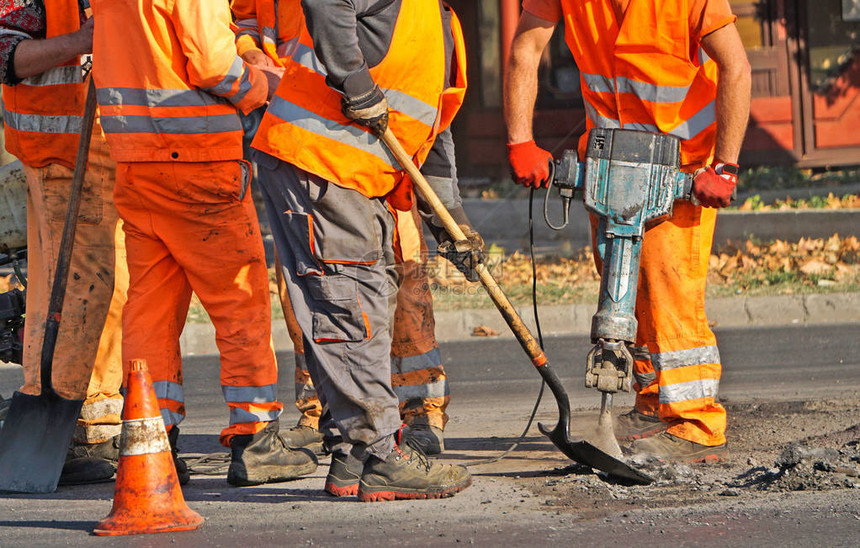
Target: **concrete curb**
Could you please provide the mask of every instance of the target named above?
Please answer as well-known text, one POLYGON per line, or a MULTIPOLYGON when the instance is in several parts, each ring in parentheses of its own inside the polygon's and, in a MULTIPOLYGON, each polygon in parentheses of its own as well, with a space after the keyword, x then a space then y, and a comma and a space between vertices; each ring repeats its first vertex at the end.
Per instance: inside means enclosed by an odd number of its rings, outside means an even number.
MULTIPOLYGON (((722 245, 731 240, 739 240, 754 237, 764 241, 779 239, 786 241, 798 241, 801 237, 814 238, 825 238, 837 233, 842 237, 857 234, 857 228, 860 224, 860 209, 829 210, 825 209, 749 212, 732 210, 719 212, 714 237, 714 246, 722 245)), ((492 200, 464 200, 464 207, 472 223, 487 243, 495 243, 510 251, 528 248, 528 199, 492 200)), ((574 203, 570 209, 570 225, 561 231, 551 230, 543 220, 543 199, 542 194, 540 200, 536 197, 534 207, 535 243, 540 252, 574 252, 591 243, 588 216, 580 203, 574 203)), ((559 199, 553 199, 549 206, 551 221, 558 224, 561 220, 561 205, 559 199)))
MULTIPOLYGON (((834 293, 802 295, 753 297, 735 297, 712 299, 706 304, 706 314, 715 327, 765 327, 838 323, 860 323, 860 293, 834 293)), ((442 311, 436 313, 436 332, 439 342, 476 339, 470 335, 475 327, 486 326, 498 332, 500 337, 509 338, 513 337, 498 312, 493 309, 442 311)), ((571 305, 545 306, 539 308, 541 324, 544 335, 589 334, 592 315, 596 309, 595 305, 575 304, 571 305)), ((201 324, 187 324, 181 338, 183 355, 217 354, 212 323, 201 324)), ((292 351, 292 346, 283 321, 273 319, 273 340, 277 351, 292 351)), ((534 323, 530 305, 517 309, 534 334, 534 323)))

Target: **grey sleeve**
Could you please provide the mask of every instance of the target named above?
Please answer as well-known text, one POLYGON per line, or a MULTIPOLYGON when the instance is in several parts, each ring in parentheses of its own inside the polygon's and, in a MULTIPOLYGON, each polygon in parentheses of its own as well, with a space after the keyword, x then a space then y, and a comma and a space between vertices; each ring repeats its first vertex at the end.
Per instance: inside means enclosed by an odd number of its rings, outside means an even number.
POLYGON ((394 0, 301 0, 308 29, 313 41, 315 53, 326 68, 328 85, 350 97, 361 95, 371 90, 374 85, 365 56, 359 44, 359 18, 373 10, 373 15, 394 3, 394 0))
MULTIPOLYGON (((455 149, 451 129, 447 128, 438 135, 425 162, 421 168, 422 173, 445 207, 453 213, 458 223, 469 224, 462 210, 462 200, 460 194, 457 175, 455 149)), ((424 221, 430 224, 431 231, 435 234, 434 227, 441 227, 443 223, 434 215, 429 205, 417 195, 418 208, 424 221)))

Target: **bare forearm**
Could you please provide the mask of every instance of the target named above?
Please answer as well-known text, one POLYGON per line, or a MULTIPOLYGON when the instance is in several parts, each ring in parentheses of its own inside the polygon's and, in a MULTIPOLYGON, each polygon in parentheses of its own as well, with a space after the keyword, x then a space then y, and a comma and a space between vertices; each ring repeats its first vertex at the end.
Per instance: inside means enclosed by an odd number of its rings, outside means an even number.
POLYGON ((702 44, 708 54, 716 63, 719 71, 716 104, 717 133, 715 147, 715 158, 722 162, 737 163, 749 116, 751 93, 751 71, 746 52, 735 25, 729 24, 703 37, 702 44))
POLYGON ((737 163, 748 122, 751 97, 751 79, 750 70, 721 71, 718 85, 716 109, 717 121, 717 131, 715 149, 715 159, 724 162, 737 163))
POLYGON ((529 141, 533 138, 532 129, 534 108, 538 90, 538 70, 542 53, 554 30, 554 23, 537 18, 524 12, 512 44, 508 65, 505 72, 503 105, 505 121, 508 133, 507 143, 514 144, 529 141))
POLYGON ((532 61, 512 50, 505 77, 504 88, 504 114, 508 135, 508 143, 518 143, 531 140, 533 136, 533 112, 537 95, 537 65, 532 66, 532 61))
POLYGON ((41 40, 24 40, 19 43, 14 53, 14 67, 16 75, 21 79, 40 74, 53 67, 64 63, 77 56, 87 53, 89 49, 76 33, 68 34, 41 40))

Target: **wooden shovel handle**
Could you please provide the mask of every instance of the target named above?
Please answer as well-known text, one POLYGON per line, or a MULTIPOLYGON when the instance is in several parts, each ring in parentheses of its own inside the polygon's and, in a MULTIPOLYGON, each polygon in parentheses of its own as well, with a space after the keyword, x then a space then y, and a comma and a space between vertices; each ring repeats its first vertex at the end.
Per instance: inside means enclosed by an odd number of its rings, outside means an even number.
MULTIPOLYGON (((484 263, 479 263, 475 268, 485 289, 534 365, 538 368, 548 362, 537 341, 532 335, 499 285, 484 263)), ((382 135, 381 139, 389 149, 410 177, 418 192, 430 206, 437 218, 441 220, 445 229, 455 241, 465 240, 466 236, 404 149, 389 127, 382 135)))
POLYGON ((88 157, 96 109, 96 93, 93 80, 91 76, 87 91, 85 106, 74 173, 69 195, 69 200, 52 287, 41 355, 40 372, 42 394, 53 394, 52 377, 52 364, 62 312, 71 261, 71 257, 79 213, 84 176, 88 157))

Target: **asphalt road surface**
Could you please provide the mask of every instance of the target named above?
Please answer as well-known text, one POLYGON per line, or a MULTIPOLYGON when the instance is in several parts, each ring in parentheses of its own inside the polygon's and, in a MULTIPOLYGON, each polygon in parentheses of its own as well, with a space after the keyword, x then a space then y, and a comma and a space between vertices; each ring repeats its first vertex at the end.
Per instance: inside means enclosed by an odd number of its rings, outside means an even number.
MULTIPOLYGON (((321 490, 328 462, 325 458, 315 474, 294 482, 238 489, 228 486, 214 456, 207 470, 202 464, 183 491, 190 506, 207 519, 198 531, 110 539, 90 536, 94 524, 110 512, 114 483, 62 488, 50 495, 0 495, 0 546, 90 545, 111 544, 157 546, 172 543, 183 546, 288 545, 524 545, 548 546, 563 542, 589 546, 738 545, 856 546, 860 535, 860 490, 850 487, 820 491, 742 492, 728 496, 722 483, 715 488, 702 481, 688 481, 681 486, 686 496, 656 496, 670 487, 620 487, 581 470, 571 471, 570 463, 532 426, 525 440, 505 459, 488 465, 477 462, 498 455, 515 441, 525 426, 540 386, 540 379, 513 339, 475 339, 441 345, 452 389, 445 458, 473 466, 474 485, 451 499, 367 504, 327 497, 321 490)), ((720 399, 739 420, 771 405, 771 413, 759 425, 772 425, 772 443, 795 438, 778 426, 783 417, 802 418, 803 429, 834 430, 860 423, 860 325, 717 330, 724 368, 720 399)), ((219 385, 217 357, 187 357, 184 368, 188 419, 181 426, 180 449, 188 456, 224 452, 216 437, 228 418, 219 385)), ((600 396, 582 387, 581 374, 590 345, 585 337, 556 337, 546 340, 546 353, 567 387, 574 408, 572 429, 574 436, 588 429, 600 396)), ((20 367, 0 366, 0 393, 7 397, 21 383, 20 367)), ((292 393, 292 356, 279 354, 281 395, 288 400, 292 393)), ((559 416, 548 392, 538 410, 537 420, 553 425, 559 416)), ((745 457, 732 468, 691 471, 689 477, 736 474, 745 457)), ((292 427, 299 414, 289 405, 281 428, 292 427)), ((631 406, 631 395, 615 398, 618 411, 631 406)), ((738 426, 738 439, 751 437, 738 426)), ((742 443, 734 450, 746 451, 742 443)))

